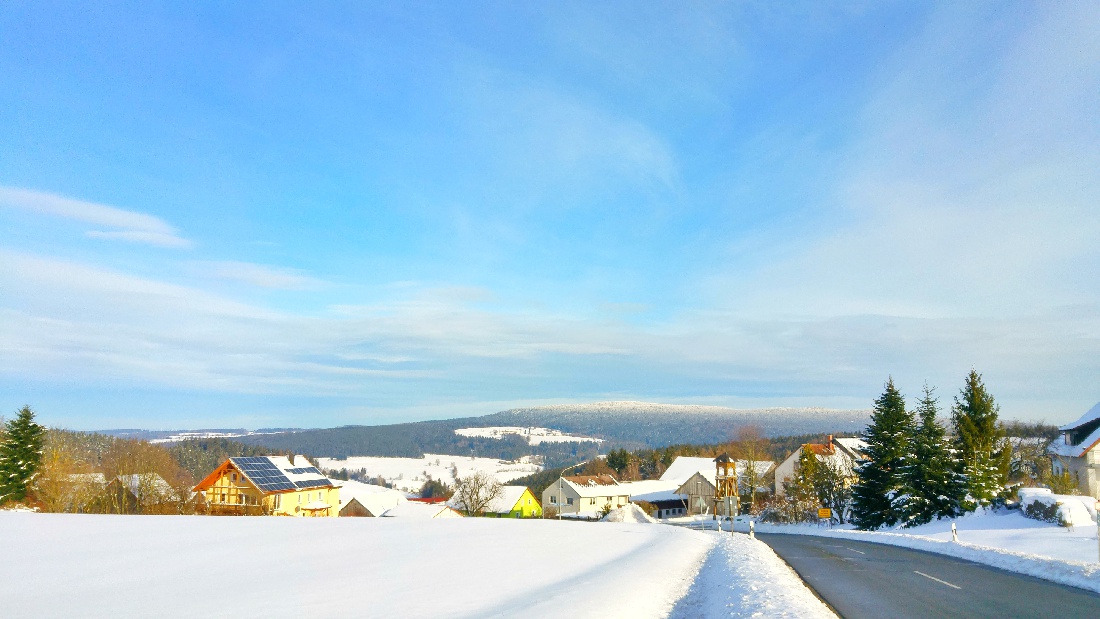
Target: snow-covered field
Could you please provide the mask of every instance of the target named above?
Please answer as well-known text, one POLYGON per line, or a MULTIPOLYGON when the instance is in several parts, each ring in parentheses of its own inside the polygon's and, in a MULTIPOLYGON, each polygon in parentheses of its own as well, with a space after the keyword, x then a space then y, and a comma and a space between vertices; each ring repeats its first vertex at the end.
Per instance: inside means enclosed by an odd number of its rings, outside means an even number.
MULTIPOLYGON (((954 520, 960 543, 951 542, 951 520, 942 520, 909 529, 901 528, 871 532, 853 530, 851 526, 828 528, 806 525, 777 525, 757 524, 760 533, 769 532, 827 536, 883 543, 950 555, 1065 584, 1100 592, 1100 550, 1098 546, 1096 525, 1092 522, 1070 528, 1026 518, 1017 511, 971 514, 954 520)), ((738 531, 745 527, 738 524, 738 531)))
POLYGON ((492 474, 502 483, 540 471, 542 467, 526 458, 513 462, 488 458, 448 455, 427 454, 422 458, 399 458, 364 456, 356 456, 345 459, 317 458, 317 464, 324 469, 337 470, 345 468, 349 470, 366 469, 369 475, 382 477, 397 488, 407 492, 418 492, 428 477, 449 484, 454 484, 453 470, 457 469, 459 477, 480 471, 492 474))
POLYGON ((317 457, 317 466, 337 470, 344 468, 354 471, 364 467, 368 475, 380 476, 400 490, 404 490, 408 493, 417 493, 430 476, 446 484, 454 484, 454 469, 458 469, 459 477, 480 471, 493 474, 503 485, 513 480, 541 471, 542 467, 532 462, 528 455, 517 461, 495 460, 491 457, 475 457, 455 455, 426 454, 422 457, 353 456, 340 461, 330 457, 317 457))
POLYGON ((499 439, 509 435, 516 435, 522 437, 531 445, 538 445, 545 442, 553 443, 568 442, 590 442, 601 443, 604 439, 566 434, 557 430, 539 427, 496 426, 494 427, 462 428, 454 430, 456 435, 471 437, 479 437, 499 439))
POLYGON ((397 617, 629 617, 633 618, 737 616, 830 616, 795 576, 765 545, 741 536, 644 523, 574 523, 549 520, 472 519, 410 520, 382 518, 317 519, 83 515, 0 512, 0 547, 11 560, 0 561, 0 593, 5 617, 126 617, 261 616, 270 618, 313 616, 397 617), (704 563, 710 568, 703 583, 692 584, 704 563))

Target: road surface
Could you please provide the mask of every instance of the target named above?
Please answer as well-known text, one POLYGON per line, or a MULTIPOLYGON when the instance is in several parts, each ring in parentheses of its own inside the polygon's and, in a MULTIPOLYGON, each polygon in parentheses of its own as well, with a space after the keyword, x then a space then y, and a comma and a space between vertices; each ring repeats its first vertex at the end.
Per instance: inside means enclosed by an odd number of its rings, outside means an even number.
POLYGON ((757 534, 758 538, 770 546, 844 619, 967 618, 1100 617, 1100 595, 1093 593, 955 558, 887 545, 830 538, 781 534, 757 534))

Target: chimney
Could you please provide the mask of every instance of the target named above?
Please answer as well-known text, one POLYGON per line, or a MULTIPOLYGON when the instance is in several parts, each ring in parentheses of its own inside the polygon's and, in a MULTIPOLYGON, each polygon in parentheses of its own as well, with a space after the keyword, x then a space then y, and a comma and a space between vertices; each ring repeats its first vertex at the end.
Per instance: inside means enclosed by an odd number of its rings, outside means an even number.
POLYGON ((834 451, 833 441, 834 437, 831 433, 830 435, 827 436, 827 451, 832 452, 834 451))

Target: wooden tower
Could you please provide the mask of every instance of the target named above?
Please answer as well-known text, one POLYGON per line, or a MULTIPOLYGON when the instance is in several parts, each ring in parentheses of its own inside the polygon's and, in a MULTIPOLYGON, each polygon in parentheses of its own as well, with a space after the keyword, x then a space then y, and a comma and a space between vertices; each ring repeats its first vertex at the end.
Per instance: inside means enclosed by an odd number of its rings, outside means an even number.
POLYGON ((728 517, 736 514, 735 506, 738 500, 738 493, 736 461, 730 458, 727 454, 723 453, 714 460, 716 465, 715 488, 715 514, 722 513, 728 517))

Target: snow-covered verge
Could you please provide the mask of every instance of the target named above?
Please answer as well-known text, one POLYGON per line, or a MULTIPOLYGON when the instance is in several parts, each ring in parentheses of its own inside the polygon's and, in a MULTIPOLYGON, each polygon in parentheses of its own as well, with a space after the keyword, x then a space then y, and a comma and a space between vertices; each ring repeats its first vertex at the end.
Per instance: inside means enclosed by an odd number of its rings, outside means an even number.
POLYGON ((502 617, 507 615, 591 617, 624 616, 640 619, 665 617, 689 588, 716 536, 678 528, 637 524, 583 524, 545 520, 473 519, 406 520, 383 518, 310 519, 42 514, 0 512, 0 546, 5 557, 17 557, 18 561, 0 561, 0 593, 6 617, 192 617, 198 614, 221 616, 502 617))
POLYGON ((835 618, 835 614, 813 594, 787 564, 778 557, 766 544, 742 534, 710 533, 711 537, 719 535, 720 539, 706 560, 690 590, 677 604, 670 615, 670 619, 704 619, 734 617, 764 617, 835 618))
MULTIPOLYGON (((826 528, 809 525, 773 525, 757 523, 757 531, 761 533, 779 533, 823 536, 894 545, 947 555, 1100 593, 1100 563, 1098 557, 1097 528, 1092 524, 1068 528, 1026 518, 1017 511, 972 514, 955 520, 960 542, 951 542, 951 520, 937 521, 918 527, 885 531, 858 531, 851 528, 826 528)), ((738 531, 746 526, 739 524, 738 531)))

